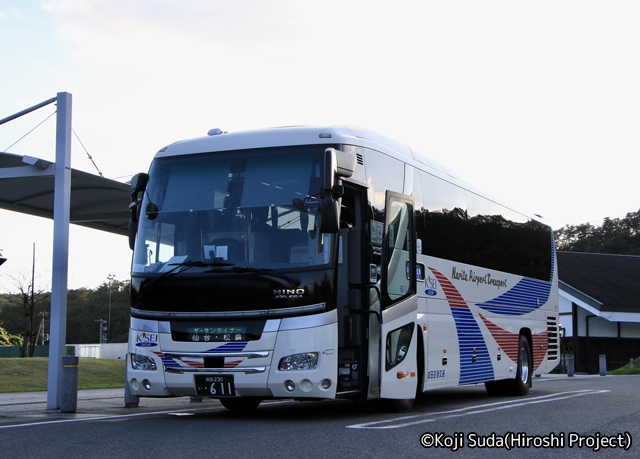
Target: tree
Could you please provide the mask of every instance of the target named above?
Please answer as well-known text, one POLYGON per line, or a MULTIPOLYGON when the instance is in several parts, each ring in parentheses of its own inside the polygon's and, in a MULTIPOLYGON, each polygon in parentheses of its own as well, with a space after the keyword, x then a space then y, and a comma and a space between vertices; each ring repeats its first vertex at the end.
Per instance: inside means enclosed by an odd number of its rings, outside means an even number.
MULTIPOLYGON (((69 290, 67 296, 66 343, 75 344, 85 344, 98 343, 102 332, 99 320, 105 320, 104 327, 110 318, 109 343, 127 342, 128 337, 130 316, 129 281, 120 281, 112 278, 95 289, 82 288, 69 290)), ((16 292, 7 294, 0 294, 0 319, 7 334, 13 337, 17 336, 18 341, 12 338, 12 345, 23 345, 22 354, 26 357, 36 344, 38 336, 46 332, 44 324, 49 312, 49 292, 35 290, 33 297, 33 309, 31 309, 31 289, 26 275, 9 276, 12 285, 2 290, 16 292), (23 340, 22 336, 31 338, 23 340)))
POLYGON ((21 346, 23 341, 21 337, 16 335, 9 334, 2 326, 2 322, 0 322, 0 346, 21 346))
POLYGON ((82 288, 69 291, 67 299, 67 329, 66 342, 77 344, 98 343, 102 333, 101 325, 97 320, 108 320, 110 315, 109 342, 127 342, 130 316, 129 295, 129 281, 120 281, 113 279, 109 282, 105 282, 95 289, 82 288), (111 288, 111 310, 109 315, 109 288, 111 288))
POLYGON ((630 255, 640 255, 640 209, 636 212, 629 212, 624 219, 605 218, 601 226, 595 227, 589 223, 577 225, 568 225, 554 232, 558 250, 565 251, 630 255))
POLYGON ((46 289, 35 290, 35 281, 32 275, 21 272, 16 274, 10 272, 4 275, 12 285, 11 289, 6 290, 10 292, 3 297, 5 305, 2 309, 2 316, 7 326, 10 326, 10 330, 23 336, 20 357, 32 357, 39 337, 40 321, 37 320, 39 314, 45 314, 49 306, 50 293, 46 289))

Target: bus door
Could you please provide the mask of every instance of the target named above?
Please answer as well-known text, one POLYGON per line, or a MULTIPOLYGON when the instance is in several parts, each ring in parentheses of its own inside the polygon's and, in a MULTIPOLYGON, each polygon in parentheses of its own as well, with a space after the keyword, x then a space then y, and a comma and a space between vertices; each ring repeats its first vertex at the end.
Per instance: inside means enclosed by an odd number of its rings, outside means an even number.
POLYGON ((338 246, 337 305, 338 313, 338 395, 342 397, 360 398, 366 391, 368 361, 366 342, 369 303, 368 298, 370 282, 369 263, 366 251, 367 221, 364 217, 364 205, 366 193, 363 189, 345 183, 344 195, 341 202, 340 223, 338 246))
POLYGON ((379 363, 380 397, 384 399, 415 399, 418 380, 416 321, 417 321, 417 306, 415 261, 416 247, 412 197, 388 191, 386 195, 386 212, 382 253, 381 280, 379 284, 380 303, 379 363))

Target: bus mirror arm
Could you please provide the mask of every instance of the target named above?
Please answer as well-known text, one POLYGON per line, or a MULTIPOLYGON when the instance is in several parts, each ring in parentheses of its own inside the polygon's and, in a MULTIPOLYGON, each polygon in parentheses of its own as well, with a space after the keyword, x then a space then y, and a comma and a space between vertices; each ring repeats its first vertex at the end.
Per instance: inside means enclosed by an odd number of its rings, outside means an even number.
POLYGON ((132 203, 136 201, 141 201, 138 198, 139 193, 144 192, 146 188, 149 179, 149 175, 145 173, 138 173, 132 177, 131 184, 131 192, 130 194, 132 203))
POLYGON ((131 202, 129 206, 130 213, 128 229, 129 246, 132 251, 134 248, 139 217, 139 207, 142 201, 143 195, 149 179, 149 175, 145 173, 140 173, 133 176, 131 182, 131 194, 130 192, 131 202))
POLYGON ((344 195, 344 186, 340 184, 338 185, 334 185, 332 189, 332 194, 333 198, 342 198, 344 195))

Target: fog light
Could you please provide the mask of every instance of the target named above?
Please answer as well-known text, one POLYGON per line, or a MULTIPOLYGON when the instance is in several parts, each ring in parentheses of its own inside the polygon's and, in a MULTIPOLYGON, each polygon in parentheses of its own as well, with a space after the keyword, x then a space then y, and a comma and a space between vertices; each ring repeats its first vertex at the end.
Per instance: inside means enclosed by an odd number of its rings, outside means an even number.
POLYGON ((310 380, 306 379, 305 379, 300 382, 300 387, 302 391, 307 392, 311 392, 313 389, 313 384, 310 380))
POLYGON ((149 380, 146 379, 142 381, 142 387, 146 390, 148 391, 151 390, 151 384, 149 380))
POLYGON ((286 380, 284 383, 285 390, 286 390, 289 392, 293 392, 295 389, 295 384, 294 382, 290 380, 286 380))
POLYGON ((322 389, 327 390, 331 388, 332 383, 330 379, 323 379, 320 384, 321 384, 322 389))

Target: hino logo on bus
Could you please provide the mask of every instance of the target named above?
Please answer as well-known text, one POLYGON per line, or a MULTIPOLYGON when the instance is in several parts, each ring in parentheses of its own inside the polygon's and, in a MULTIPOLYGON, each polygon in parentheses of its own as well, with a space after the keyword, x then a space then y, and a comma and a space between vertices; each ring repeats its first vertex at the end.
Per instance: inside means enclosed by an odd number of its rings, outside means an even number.
POLYGON ((298 298, 302 298, 305 293, 305 289, 300 288, 298 289, 287 289, 273 290, 274 299, 285 299, 298 298))

